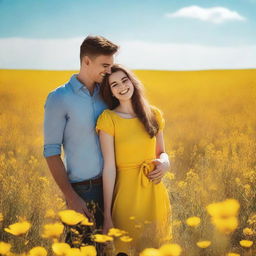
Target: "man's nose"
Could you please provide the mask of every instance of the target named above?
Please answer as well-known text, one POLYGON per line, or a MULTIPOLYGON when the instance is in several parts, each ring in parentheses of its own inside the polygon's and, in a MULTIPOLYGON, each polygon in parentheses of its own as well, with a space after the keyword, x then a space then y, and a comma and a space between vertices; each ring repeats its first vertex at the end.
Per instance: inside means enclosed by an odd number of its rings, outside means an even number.
POLYGON ((106 72, 107 74, 111 74, 111 67, 107 67, 106 72))

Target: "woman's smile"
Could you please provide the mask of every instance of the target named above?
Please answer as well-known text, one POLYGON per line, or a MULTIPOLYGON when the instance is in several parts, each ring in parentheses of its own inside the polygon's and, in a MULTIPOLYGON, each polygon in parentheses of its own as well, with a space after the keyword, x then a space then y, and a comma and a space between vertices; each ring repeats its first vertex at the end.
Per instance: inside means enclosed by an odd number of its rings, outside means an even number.
POLYGON ((119 94, 124 95, 129 92, 130 89, 128 88, 124 90, 119 93, 119 94))

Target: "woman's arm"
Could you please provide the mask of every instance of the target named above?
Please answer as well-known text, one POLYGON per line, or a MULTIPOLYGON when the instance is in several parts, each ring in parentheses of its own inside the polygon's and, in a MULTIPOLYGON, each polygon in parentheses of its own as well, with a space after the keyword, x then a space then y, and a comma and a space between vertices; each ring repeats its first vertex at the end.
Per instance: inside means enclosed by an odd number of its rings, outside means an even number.
POLYGON ((115 184, 116 174, 115 155, 114 146, 114 137, 105 132, 101 130, 100 129, 99 134, 100 143, 104 161, 103 172, 103 185, 104 207, 104 224, 103 233, 107 233, 108 230, 112 224, 111 211, 112 201, 114 188, 115 184))
POLYGON ((164 140, 163 131, 159 131, 156 136, 156 157, 158 158, 153 161, 156 166, 155 170, 149 173, 148 176, 149 179, 154 181, 155 183, 159 183, 165 174, 169 169, 170 168, 170 164, 168 155, 165 151, 165 147, 164 140))

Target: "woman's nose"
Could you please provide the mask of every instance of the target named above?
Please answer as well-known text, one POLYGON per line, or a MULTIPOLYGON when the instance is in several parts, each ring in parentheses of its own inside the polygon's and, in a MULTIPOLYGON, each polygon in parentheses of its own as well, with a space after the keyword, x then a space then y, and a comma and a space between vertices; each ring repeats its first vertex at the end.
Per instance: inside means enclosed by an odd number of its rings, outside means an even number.
POLYGON ((124 83, 122 81, 119 85, 120 90, 122 90, 126 87, 124 83))

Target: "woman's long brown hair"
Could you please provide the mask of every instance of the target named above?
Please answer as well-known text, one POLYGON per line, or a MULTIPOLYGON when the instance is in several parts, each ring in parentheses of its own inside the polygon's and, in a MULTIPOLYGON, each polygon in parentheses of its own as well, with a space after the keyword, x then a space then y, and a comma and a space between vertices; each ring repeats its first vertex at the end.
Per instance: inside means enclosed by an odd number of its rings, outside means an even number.
MULTIPOLYGON (((116 71, 121 71, 125 73, 132 83, 134 87, 134 91, 131 99, 133 108, 137 116, 144 126, 147 132, 151 138, 155 136, 159 130, 159 126, 157 122, 155 114, 152 109, 150 105, 144 95, 144 87, 142 84, 131 71, 124 67, 118 64, 114 64, 111 69, 111 73, 118 72, 116 71)), ((109 76, 111 75, 106 75, 104 78, 100 88, 101 95, 103 99, 111 110, 115 109, 120 103, 118 99, 112 96, 112 92, 109 83, 109 76)))

